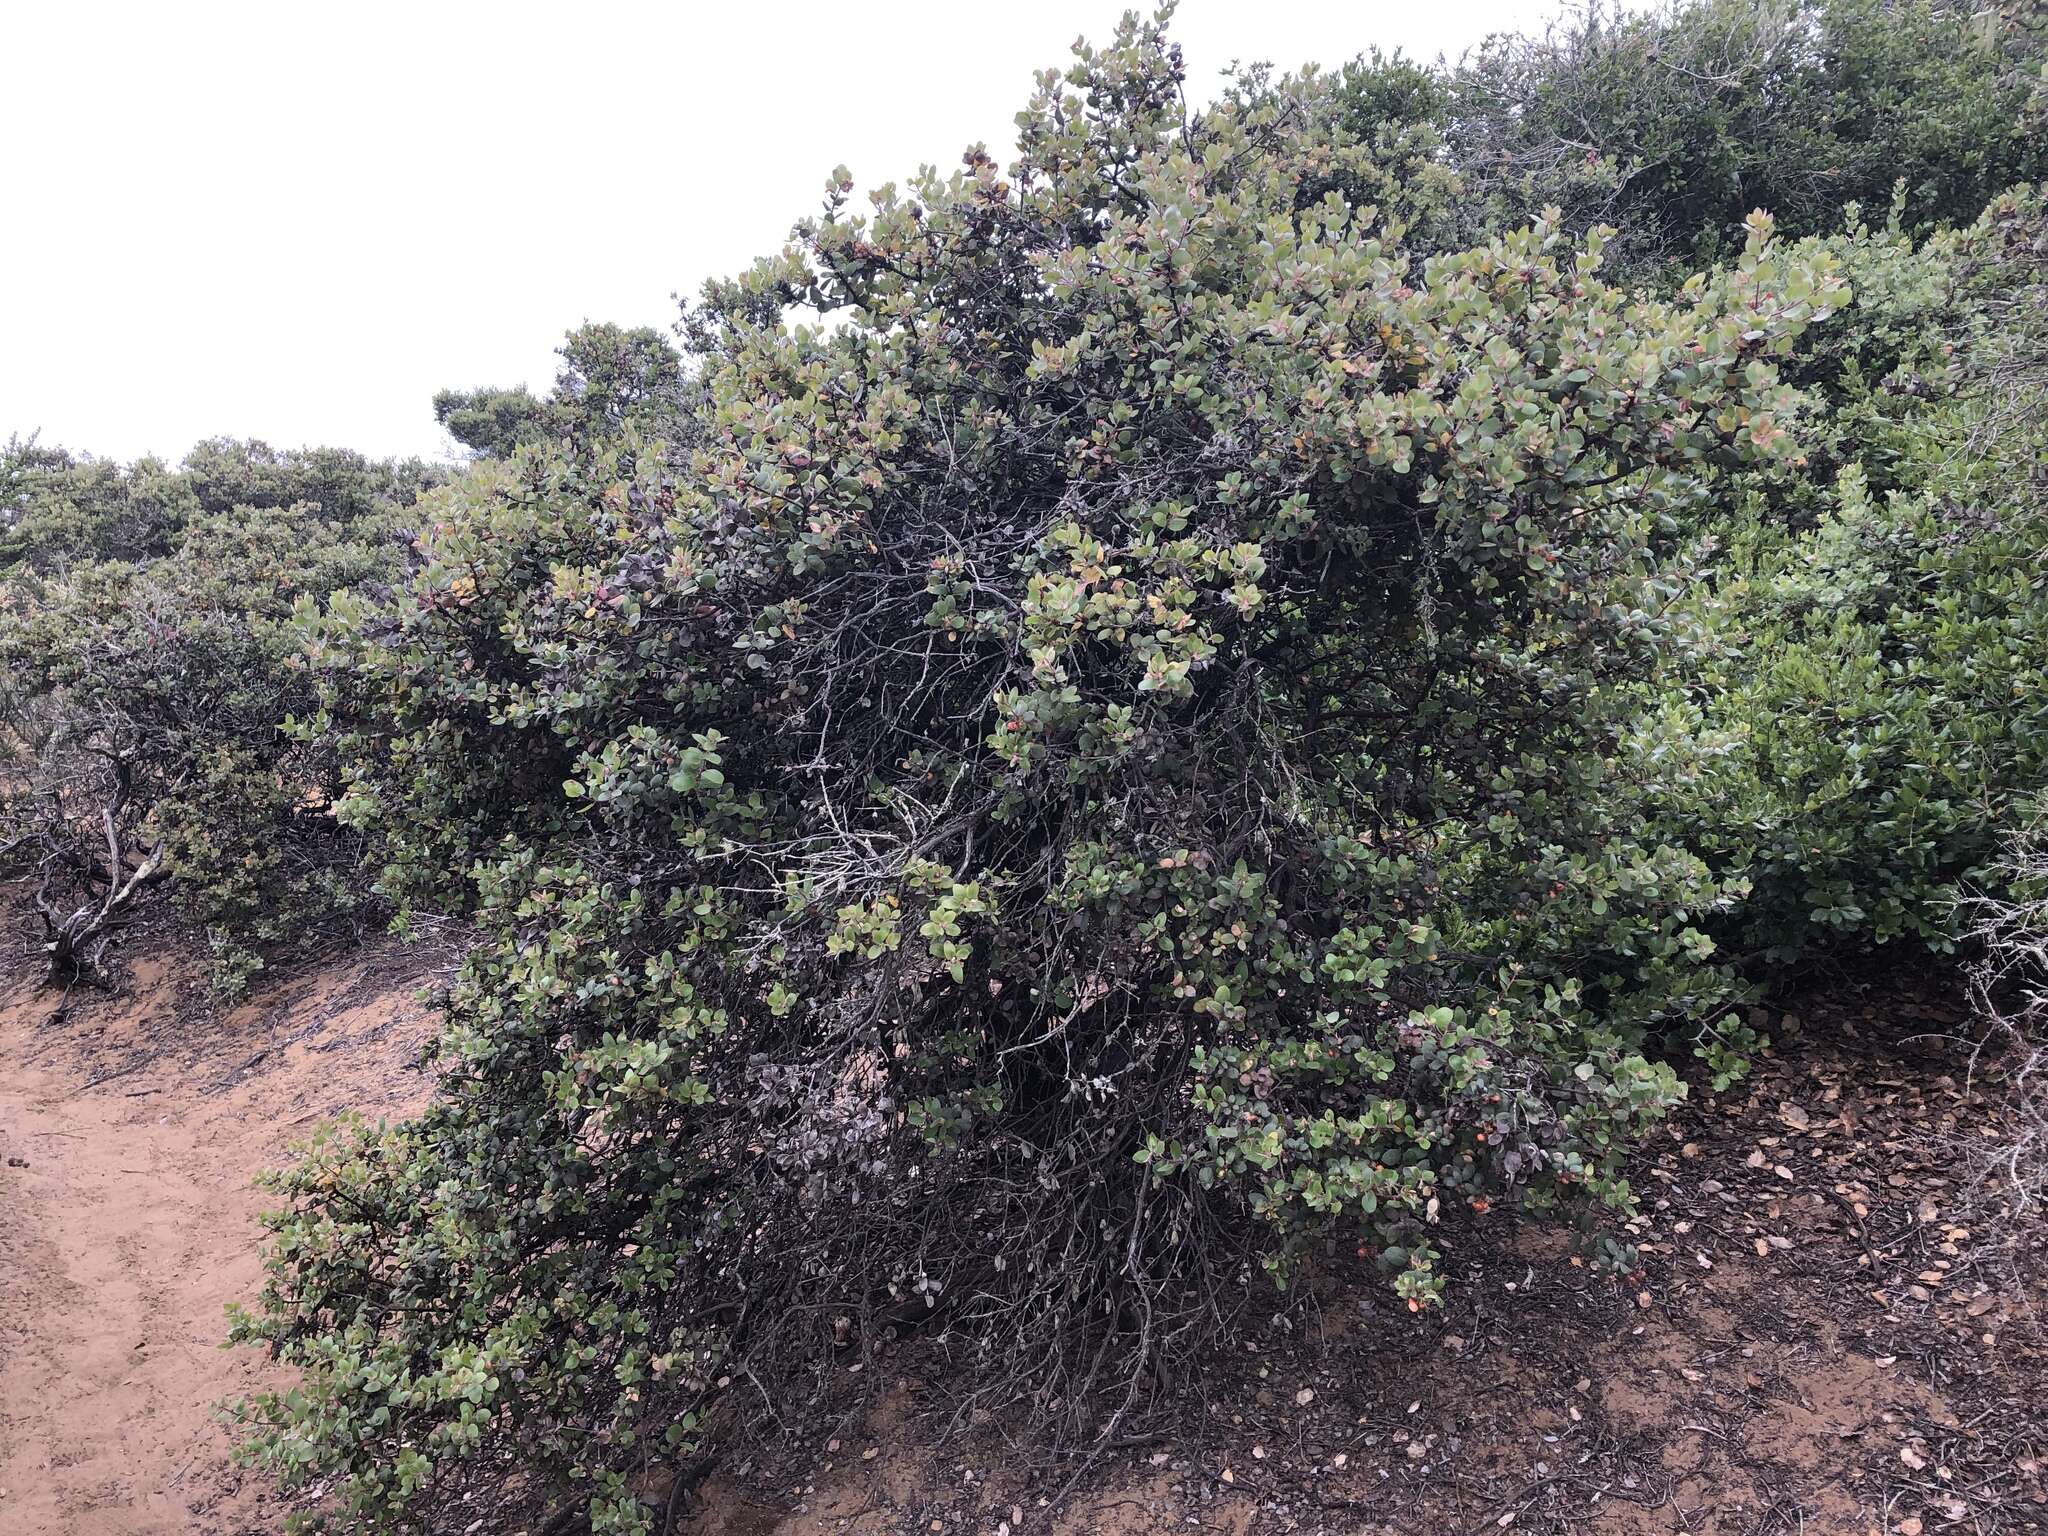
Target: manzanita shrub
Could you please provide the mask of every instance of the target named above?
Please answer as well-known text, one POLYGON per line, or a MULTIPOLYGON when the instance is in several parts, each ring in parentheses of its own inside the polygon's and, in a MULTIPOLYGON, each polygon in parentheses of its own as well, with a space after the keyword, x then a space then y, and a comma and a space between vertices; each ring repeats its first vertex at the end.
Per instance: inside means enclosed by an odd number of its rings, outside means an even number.
POLYGON ((1007 172, 982 153, 855 206, 845 172, 784 251, 710 291, 688 325, 703 386, 686 453, 625 432, 581 454, 526 448, 429 499, 406 584, 304 615, 351 780, 342 811, 383 838, 394 901, 469 910, 481 937, 449 1000, 435 1104, 414 1123, 342 1131, 278 1179, 268 1291, 237 1327, 302 1370, 301 1385, 247 1403, 254 1454, 367 1528, 402 1524, 506 1459, 575 1495, 593 1531, 646 1531, 645 1478, 729 1391, 800 1408, 890 1327, 932 1326, 960 1343, 970 1397, 1080 1436, 1124 1432, 1172 1391, 1174 1369, 1254 1296, 1331 1249, 1370 1255, 1416 1310, 1440 1295, 1449 1232, 1484 1241, 1491 1207, 1558 1215, 1611 1267, 1631 1262, 1605 1224, 1632 1208, 1622 1153, 1682 1092, 1660 1049, 1680 1040, 1732 1075, 1745 1042, 1700 921, 1737 894, 1647 829, 1644 793, 1668 753, 1634 717, 1635 685, 1684 641, 1685 527, 1726 467, 1790 452, 1774 359, 1845 296, 1825 257, 1790 258, 1759 216, 1741 262, 1661 303, 1602 282, 1599 236, 1568 241, 1548 222, 1418 265, 1375 211, 1330 192, 1314 76, 1193 114, 1163 25, 1135 22, 1038 86, 1007 172))

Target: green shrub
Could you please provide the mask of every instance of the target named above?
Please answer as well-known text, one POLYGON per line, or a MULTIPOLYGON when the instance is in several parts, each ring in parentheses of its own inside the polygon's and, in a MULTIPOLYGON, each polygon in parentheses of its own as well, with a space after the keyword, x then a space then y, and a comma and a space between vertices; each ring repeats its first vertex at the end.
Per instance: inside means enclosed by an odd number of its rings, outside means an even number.
POLYGON ((456 442, 479 458, 507 457, 524 445, 554 442, 588 443, 615 437, 630 425, 643 433, 676 435, 685 410, 686 381, 680 356, 663 334, 646 327, 626 329, 610 324, 587 324, 570 333, 559 353, 564 360, 551 395, 538 399, 523 387, 439 391, 432 401, 436 419, 456 442))
POLYGON ((291 617, 296 602, 397 572, 403 562, 393 517, 429 477, 416 465, 381 465, 327 449, 278 456, 261 445, 220 441, 201 445, 176 473, 149 462, 123 470, 94 461, 46 463, 13 531, 21 560, 0 582, 0 843, 36 871, 54 977, 93 979, 123 911, 152 883, 166 880, 186 914, 209 931, 219 986, 238 991, 269 950, 351 926, 367 895, 363 839, 331 814, 340 779, 334 753, 316 738, 288 738, 284 725, 316 704, 291 617))
POLYGON ((1691 782, 1672 780, 1667 832, 1703 853, 1719 874, 1754 887, 1730 933, 1734 949, 1773 965, 1905 939, 1944 954, 1956 947, 1960 890, 1991 878, 1985 866, 2013 824, 2014 808, 2048 783, 2048 498, 2043 495, 2040 336, 2048 335, 2043 228, 2036 199, 2005 198, 1969 232, 1916 245, 1893 230, 1828 241, 1856 280, 1858 305, 1829 338, 1790 365, 1816 392, 1808 438, 1834 464, 1833 484, 1780 470, 1749 478, 1742 513, 1720 519, 1725 551, 1700 616, 1722 650, 1714 664, 1672 674, 1673 693, 1700 706, 1696 724, 1713 750, 1710 769, 1691 782))
POLYGON ((1675 1037, 1740 1070, 1728 981, 1697 924, 1731 895, 1646 823, 1649 741, 1634 690, 1686 635, 1669 617, 1688 573, 1681 530, 1725 467, 1790 452, 1772 360, 1842 296, 1825 257, 1789 259, 1758 220, 1742 263, 1661 304, 1605 285, 1598 252, 1542 224, 1418 267, 1340 195, 1299 206, 1328 87, 1302 79, 1186 116, 1176 51, 1137 22, 1041 83, 1007 176, 982 154, 852 209, 844 172, 786 251, 711 292, 689 327, 704 371, 687 454, 637 432, 572 453, 525 450, 430 498, 419 567, 389 602, 344 597, 306 623, 351 777, 344 812, 383 837, 395 901, 465 905, 482 936, 450 1000, 437 1101, 418 1122, 337 1136, 280 1179, 265 1298, 238 1328, 302 1370, 302 1385, 252 1402, 253 1452, 297 1486, 329 1478, 352 1522, 395 1525, 504 1453, 585 1500, 593 1530, 647 1530, 631 1471, 691 1435, 726 1379, 793 1400, 839 1341, 872 1342, 889 1318, 937 1317, 968 1341, 976 1399, 1084 1435, 1130 1423, 1169 1366, 1228 1323, 1260 1265, 1284 1281, 1332 1240, 1371 1254, 1416 1309, 1439 1295, 1445 1245, 1493 1203, 1567 1218, 1602 1264, 1631 1262, 1605 1223, 1631 1208, 1624 1149, 1682 1090, 1649 1048, 1675 1037))
POLYGON ((418 461, 373 461, 345 449, 276 450, 261 442, 220 438, 200 443, 176 469, 150 457, 125 465, 15 441, 0 458, 0 574, 24 566, 46 574, 97 561, 141 565, 172 552, 187 525, 203 515, 310 508, 324 524, 342 530, 369 516, 410 504, 435 478, 435 472, 418 461))
POLYGON ((126 468, 108 461, 75 458, 61 450, 38 450, 11 443, 6 502, 0 505, 0 572, 25 566, 49 573, 74 562, 101 560, 142 561, 166 554, 186 520, 200 509, 189 483, 157 459, 143 459, 126 468))
POLYGON ((1470 198, 1495 225, 1558 203, 1570 228, 1605 220, 1622 228, 1621 265, 1642 274, 1676 273, 1733 254, 1750 210, 1767 208, 1791 236, 1836 230, 1845 203, 1884 207, 1898 187, 1908 228, 1968 223, 1996 193, 2048 171, 2048 92, 2043 89, 2044 34, 2037 7, 1916 0, 1690 0, 1649 11, 1593 6, 1539 35, 1505 34, 1491 39, 1448 75, 1437 121, 1470 198))
POLYGON ((1777 965, 1817 952, 1910 937, 1943 953, 1955 944, 1955 896, 1994 850, 2013 803, 2048 781, 2048 705, 2039 684, 2048 673, 2048 607, 2036 568, 2037 537, 1967 527, 1951 506, 1899 493, 1889 504, 1870 501, 1852 471, 1845 475, 1840 507, 1812 535, 1774 549, 1764 573, 1728 588, 1738 655, 1706 718, 1709 730, 1729 732, 1736 744, 1684 815, 1698 830, 1694 843, 1725 873, 1753 883, 1743 914, 1745 946, 1777 965))

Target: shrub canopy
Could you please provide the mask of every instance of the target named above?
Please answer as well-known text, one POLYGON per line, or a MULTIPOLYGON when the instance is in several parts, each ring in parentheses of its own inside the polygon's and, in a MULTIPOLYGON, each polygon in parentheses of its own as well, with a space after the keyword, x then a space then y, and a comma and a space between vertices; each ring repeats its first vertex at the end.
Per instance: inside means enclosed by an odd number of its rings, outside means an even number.
POLYGON ((306 1370, 304 1387, 257 1403, 260 1451, 298 1480, 340 1474, 351 1509, 385 1520, 457 1485, 464 1456, 509 1445, 549 1476, 588 1479, 598 1529, 643 1528, 631 1481, 643 1427, 678 1438, 741 1372, 778 1403, 842 1341, 870 1345, 889 1320, 927 1317, 974 1342, 979 1390, 1088 1434, 1133 1423, 1186 1352, 1234 1314, 1260 1264, 1283 1280, 1328 1236, 1372 1255, 1417 1308, 1439 1293, 1444 1235, 1497 1201, 1570 1215, 1604 1263, 1630 1262, 1599 1219, 1631 1205, 1620 1152, 1681 1090, 1646 1048, 1679 1038, 1734 1071, 1728 985, 1696 920, 1729 898, 1697 858, 1649 831, 1642 800, 1661 748, 1639 729, 1631 691, 1680 643, 1688 522, 1721 469, 1790 453, 1774 360, 1845 297, 1826 255, 1790 256, 1757 218, 1741 261, 1661 303, 1605 284, 1599 235, 1572 241, 1548 221, 1427 262, 1328 184, 1327 87, 1311 76, 1187 113, 1178 55, 1155 24, 1042 77, 1007 172, 982 154, 856 205, 844 171, 784 252, 710 291, 690 323, 703 397, 681 454, 634 430, 585 452, 523 451, 433 497, 405 587, 305 615, 353 777, 344 813, 387 838, 386 889, 403 902, 466 905, 484 935, 451 1001, 440 1100, 417 1124, 336 1138, 286 1178, 264 1308, 241 1325, 306 1370))
MULTIPOLYGON (((1528 218, 1548 203, 1560 206, 1567 228, 1604 220, 1620 227, 1620 265, 1634 274, 1664 276, 1735 256, 1749 211, 1768 207, 1789 236, 1833 232, 1847 203, 1883 208, 1898 188, 1909 229, 1968 223, 1997 192, 2048 172, 2048 89, 2043 72, 2048 43, 2039 6, 1970 0, 1697 0, 1648 8, 1590 5, 1536 34, 1502 33, 1439 76, 1436 92, 1398 92, 1393 110, 1436 133, 1463 181, 1471 216, 1494 224, 1528 218)), ((1371 117, 1389 108, 1385 75, 1371 70, 1357 80, 1353 108, 1371 117)))
POLYGON ((291 618, 295 602, 402 570, 398 515, 436 475, 418 462, 374 462, 341 450, 282 451, 223 439, 200 444, 176 470, 152 459, 125 467, 15 445, 0 523, 0 860, 33 873, 54 980, 106 980, 103 959, 119 924, 150 882, 169 881, 185 913, 208 931, 216 983, 232 993, 261 967, 264 952, 349 930, 369 902, 362 837, 333 818, 340 763, 318 737, 290 738, 284 727, 317 704, 291 618))
POLYGON ((1999 198, 1973 226, 1916 242, 1899 227, 1854 229, 1824 242, 1855 282, 1856 309, 1799 346, 1788 370, 1811 390, 1799 429, 1812 461, 1738 476, 1707 523, 1722 547, 1691 596, 1705 644, 1667 677, 1656 696, 1691 719, 1678 730, 1701 752, 1700 772, 1664 782, 1660 825, 1750 892, 1712 931, 1758 975, 1782 978, 1798 961, 1864 959, 1874 945, 1951 953, 1968 921, 1959 899, 1973 887, 2002 884, 1993 857, 2048 776, 2048 582, 2044 582, 2043 405, 2048 307, 2048 225, 2036 193, 1999 198))

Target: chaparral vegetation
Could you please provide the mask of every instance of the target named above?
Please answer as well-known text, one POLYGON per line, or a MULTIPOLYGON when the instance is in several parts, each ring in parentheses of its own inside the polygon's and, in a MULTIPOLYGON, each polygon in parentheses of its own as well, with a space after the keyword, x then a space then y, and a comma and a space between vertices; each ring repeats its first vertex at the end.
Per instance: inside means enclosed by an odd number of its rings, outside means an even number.
MULTIPOLYGON (((982 151, 868 191, 841 168, 783 249, 701 293, 671 333, 591 325, 569 337, 554 390, 447 390, 432 410, 470 457, 454 469, 223 440, 125 467, 16 438, 0 460, 0 852, 32 897, 54 986, 106 983, 124 921, 161 898, 203 933, 223 992, 307 948, 452 917, 470 934, 417 1119, 336 1128, 276 1177, 265 1286, 233 1327, 296 1371, 236 1408, 249 1451, 339 1530, 409 1530, 514 1464, 584 1531, 641 1534, 668 1523, 646 1471, 698 1457, 735 1392, 799 1416, 884 1329, 941 1328, 955 1341, 960 1415, 1083 1454, 1153 1425, 1248 1314, 1287 1306, 1334 1257, 1366 1262, 1410 1313, 1437 1307, 1469 1246, 1521 1219, 1561 1226, 1588 1265, 1630 1271, 1628 1153, 1682 1098, 1728 1090, 1764 1043, 1752 1004, 1819 972, 1886 963, 1976 986, 1987 1029, 2022 1056, 2041 1047, 2048 666, 2048 21, 1991 0, 1690 0, 1666 11, 1588 15, 1433 68, 1369 53, 1337 69, 1244 69, 1199 103, 1163 11, 1037 77, 1007 162, 982 151)), ((2048 1111, 2008 1168, 2032 1199, 2048 1184, 2048 1111)))

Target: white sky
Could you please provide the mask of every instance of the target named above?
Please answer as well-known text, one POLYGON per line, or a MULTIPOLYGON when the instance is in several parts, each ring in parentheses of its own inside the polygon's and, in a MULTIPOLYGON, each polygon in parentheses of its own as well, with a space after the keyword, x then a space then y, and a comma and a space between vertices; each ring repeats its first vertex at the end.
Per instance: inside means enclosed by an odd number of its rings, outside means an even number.
MULTIPOLYGON (((977 139, 1005 158, 1035 70, 1066 61, 1074 37, 1107 38, 1126 1, 794 0, 756 4, 270 0, 257 4, 23 0, 0 9, 0 130, 8 176, 0 227, 0 428, 109 457, 180 456, 199 438, 220 434, 440 457, 452 448, 430 414, 437 387, 551 382, 561 333, 586 319, 670 326, 680 294, 778 247, 793 220, 815 209, 827 172, 844 161, 862 187, 954 162, 977 139)), ((1200 100, 1232 59, 1336 63, 1374 44, 1424 58, 1458 53, 1493 30, 1541 23, 1547 0, 1185 0, 1175 22, 1200 100)))

